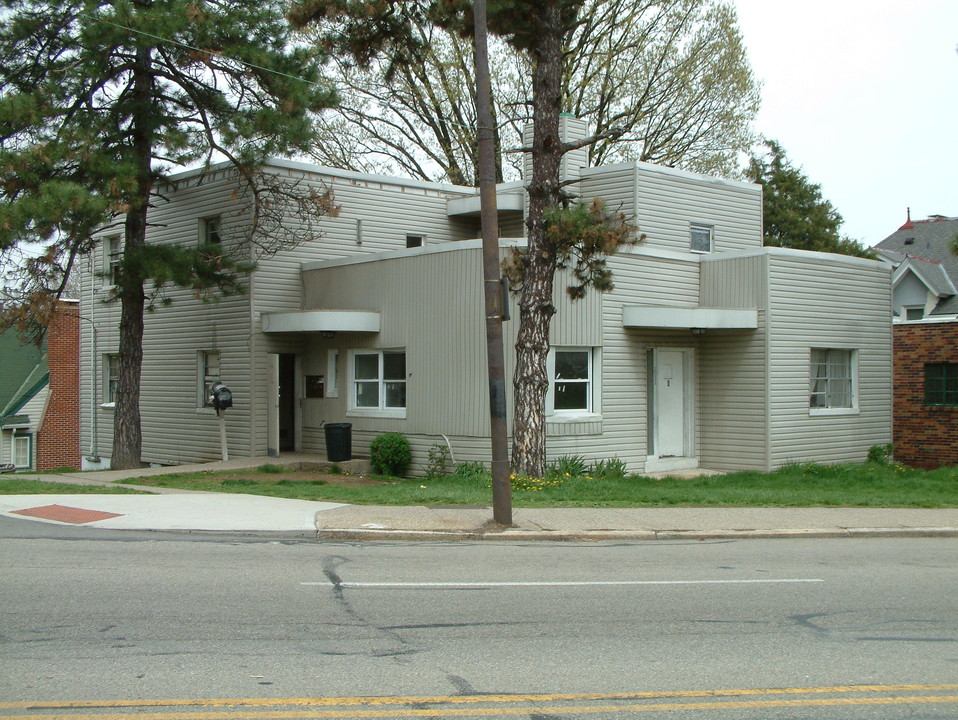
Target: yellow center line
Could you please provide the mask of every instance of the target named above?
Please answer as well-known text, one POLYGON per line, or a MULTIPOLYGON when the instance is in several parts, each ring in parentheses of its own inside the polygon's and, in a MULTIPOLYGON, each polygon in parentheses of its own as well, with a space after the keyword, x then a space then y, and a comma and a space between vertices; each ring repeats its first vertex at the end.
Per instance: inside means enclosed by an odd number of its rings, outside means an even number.
POLYGON ((805 688, 776 688, 604 693, 495 694, 440 696, 376 696, 354 697, 288 698, 160 699, 145 699, 86 701, 34 701, 0 702, 0 709, 68 709, 134 707, 217 707, 240 706, 265 707, 288 706, 339 707, 362 705, 464 704, 479 703, 542 702, 601 700, 629 700, 671 698, 729 697, 763 695, 913 692, 937 692, 958 690, 958 684, 936 684, 932 685, 897 684, 885 685, 830 686, 805 688))
MULTIPOLYGON (((68 720, 130 720, 134 717, 138 720, 219 720, 230 718, 245 720, 259 719, 280 720, 308 718, 476 717, 481 716, 526 715, 532 710, 538 713, 587 714, 662 711, 697 710, 759 709, 789 707, 823 707, 958 703, 958 695, 942 696, 852 697, 808 699, 777 699, 742 701, 724 701, 689 703, 668 703, 617 705, 459 708, 323 711, 231 712, 121 714, 70 714, 68 720)), ((19 716, 4 716, 12 720, 49 720, 50 715, 23 715, 19 716)))

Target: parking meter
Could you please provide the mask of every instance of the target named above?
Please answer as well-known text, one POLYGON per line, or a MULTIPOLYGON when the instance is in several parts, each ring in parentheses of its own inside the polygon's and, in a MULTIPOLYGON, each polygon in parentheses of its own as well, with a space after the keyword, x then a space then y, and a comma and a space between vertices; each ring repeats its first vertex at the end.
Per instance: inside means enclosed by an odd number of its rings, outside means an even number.
POLYGON ((233 406, 232 391, 221 382, 215 382, 211 388, 211 397, 213 405, 219 415, 219 411, 233 406))

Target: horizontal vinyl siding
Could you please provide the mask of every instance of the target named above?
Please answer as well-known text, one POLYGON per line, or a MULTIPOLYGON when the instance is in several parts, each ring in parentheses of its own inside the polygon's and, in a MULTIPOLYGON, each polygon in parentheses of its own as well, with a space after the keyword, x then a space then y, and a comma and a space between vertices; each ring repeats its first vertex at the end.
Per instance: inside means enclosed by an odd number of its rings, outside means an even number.
POLYGON ((690 250, 690 223, 713 225, 713 252, 717 253, 762 247, 762 194, 759 186, 711 178, 639 163, 636 174, 636 219, 641 230, 647 235, 646 247, 683 252, 690 250))
MULTIPOLYGON (((609 169, 594 168, 583 171, 581 185, 582 200, 587 203, 591 203, 595 198, 600 198, 604 203, 606 209, 615 212, 621 212, 628 218, 634 221, 636 213, 635 178, 636 168, 631 164, 622 164, 609 169)), ((645 232, 645 228, 638 226, 639 232, 645 232)))
MULTIPOLYGON (((218 350, 221 356, 221 378, 234 392, 234 407, 227 411, 226 422, 229 451, 234 456, 249 455, 251 403, 249 297, 244 295, 209 303, 195 299, 190 291, 170 288, 160 294, 171 301, 168 307, 158 303, 153 311, 145 314, 140 405, 143 439, 142 460, 147 463, 172 464, 220 459, 221 455, 218 418, 213 413, 197 411, 197 351, 218 350)), ((247 214, 236 209, 235 182, 221 172, 210 174, 198 185, 195 179, 163 192, 169 202, 158 202, 149 215, 148 243, 191 245, 199 240, 200 219, 220 215, 222 240, 228 249, 246 229, 247 214)), ((103 354, 118 353, 120 302, 103 303, 106 280, 85 274, 82 283, 83 316, 91 318, 97 328, 96 407, 96 444, 92 447, 89 414, 91 377, 89 363, 90 337, 86 322, 81 329, 82 451, 108 457, 112 451, 114 409, 99 407, 104 398, 103 354)), ((97 270, 106 263, 102 246, 97 253, 97 270)), ((116 234, 107 230, 102 236, 116 234)))
POLYGON ((864 460, 870 446, 891 441, 891 327, 890 318, 891 284, 888 270, 878 262, 848 261, 819 254, 792 252, 769 254, 770 307, 769 311, 771 380, 770 389, 771 464, 775 467, 794 461, 843 462, 864 460), (810 348, 844 348, 858 351, 858 415, 809 415, 810 348))

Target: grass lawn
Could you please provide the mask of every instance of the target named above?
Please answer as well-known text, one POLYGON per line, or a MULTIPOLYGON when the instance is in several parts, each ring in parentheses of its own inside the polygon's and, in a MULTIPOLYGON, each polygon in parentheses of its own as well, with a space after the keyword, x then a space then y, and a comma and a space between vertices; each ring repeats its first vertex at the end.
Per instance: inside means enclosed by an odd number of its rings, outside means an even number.
POLYGON ((126 488, 97 485, 78 485, 67 483, 55 483, 19 478, 15 475, 0 475, 0 495, 38 494, 142 494, 146 491, 139 491, 126 488))
MULTIPOLYGON (((513 479, 513 504, 517 507, 763 506, 958 507, 958 468, 943 468, 932 471, 912 470, 896 464, 871 463, 835 466, 795 464, 773 473, 744 472, 690 479, 631 476, 598 477, 587 474, 567 474, 554 470, 544 479, 513 479)), ((490 479, 487 473, 468 473, 428 479, 414 478, 365 477, 289 469, 268 465, 258 469, 228 472, 207 472, 146 477, 126 482, 175 488, 257 494, 280 497, 362 504, 401 505, 491 505, 490 479)))

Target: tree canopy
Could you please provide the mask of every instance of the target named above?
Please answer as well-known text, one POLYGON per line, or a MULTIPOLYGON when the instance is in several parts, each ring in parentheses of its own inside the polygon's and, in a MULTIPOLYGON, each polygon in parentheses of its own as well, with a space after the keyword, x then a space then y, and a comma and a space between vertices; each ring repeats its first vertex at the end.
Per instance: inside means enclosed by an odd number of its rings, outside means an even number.
POLYGON ((764 140, 765 152, 751 157, 747 173, 748 179, 763 186, 763 225, 764 245, 851 255, 862 257, 873 257, 873 253, 859 242, 842 235, 839 231, 844 220, 831 202, 823 198, 820 185, 812 183, 804 173, 789 161, 782 146, 774 140, 764 140))
POLYGON ((149 207, 164 200, 157 190, 170 170, 225 159, 232 161, 250 193, 253 231, 264 207, 258 163, 265 157, 308 148, 314 137, 314 113, 329 105, 334 97, 319 77, 320 53, 314 48, 294 45, 279 0, 224 0, 214 3, 191 0, 4 0, 0 14, 0 251, 5 252, 25 242, 42 242, 47 251, 31 264, 12 310, 15 318, 24 319, 23 302, 41 302, 59 291, 77 258, 95 248, 94 230, 112 224, 123 227, 123 251, 114 294, 121 304, 118 387, 113 456, 114 468, 140 465, 139 390, 146 281, 182 283, 201 291, 240 291, 237 273, 245 268, 225 252, 194 247, 149 248, 145 242, 149 207))
MULTIPOLYGON (((561 110, 587 120, 601 137, 589 150, 591 164, 636 160, 660 163, 701 172, 735 174, 739 155, 752 146, 751 126, 758 107, 758 86, 749 66, 733 8, 721 0, 588 0, 564 4, 568 31, 562 36, 561 110), (619 131, 614 138, 605 134, 613 128, 619 131)), ((468 4, 400 2, 390 9, 389 28, 403 27, 405 42, 389 44, 384 53, 370 51, 367 42, 381 42, 388 23, 385 19, 363 36, 353 32, 358 25, 341 19, 336 26, 338 47, 361 52, 336 55, 326 70, 328 78, 341 90, 341 106, 321 119, 325 139, 313 154, 323 164, 355 170, 392 172, 422 179, 476 185, 475 88, 471 40, 458 32, 468 24, 468 4)), ((498 180, 516 179, 521 169, 522 155, 506 152, 521 145, 522 134, 532 115, 534 60, 527 51, 533 35, 516 31, 512 15, 517 3, 490 4, 491 60, 493 67, 493 109, 498 147, 498 180)), ((297 5, 296 18, 308 17, 310 3, 297 5)), ((330 42, 328 15, 322 41, 330 42)))

